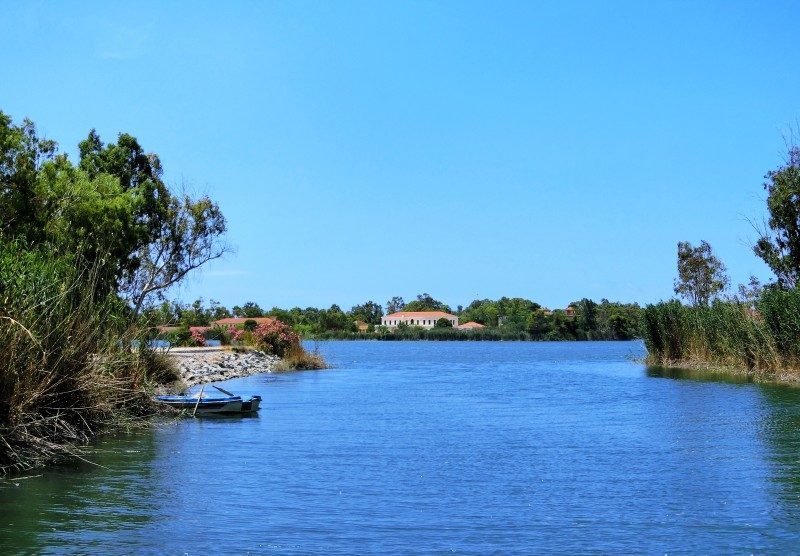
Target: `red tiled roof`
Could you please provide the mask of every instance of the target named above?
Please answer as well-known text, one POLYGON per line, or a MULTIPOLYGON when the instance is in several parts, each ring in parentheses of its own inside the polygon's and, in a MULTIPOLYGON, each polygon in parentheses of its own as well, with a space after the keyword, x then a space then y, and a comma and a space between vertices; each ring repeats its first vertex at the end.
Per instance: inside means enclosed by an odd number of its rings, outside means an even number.
POLYGON ((459 329, 468 329, 485 328, 485 325, 472 321, 468 322, 458 326, 459 329))
POLYGON ((442 318, 456 318, 456 316, 451 314, 440 311, 435 311, 405 312, 401 311, 387 315, 383 318, 391 319, 408 318, 437 319, 442 318))
POLYGON ((230 317, 228 318, 220 319, 214 322, 213 324, 221 326, 228 325, 234 325, 243 324, 247 321, 254 321, 259 324, 268 323, 273 322, 274 319, 267 317, 230 317))

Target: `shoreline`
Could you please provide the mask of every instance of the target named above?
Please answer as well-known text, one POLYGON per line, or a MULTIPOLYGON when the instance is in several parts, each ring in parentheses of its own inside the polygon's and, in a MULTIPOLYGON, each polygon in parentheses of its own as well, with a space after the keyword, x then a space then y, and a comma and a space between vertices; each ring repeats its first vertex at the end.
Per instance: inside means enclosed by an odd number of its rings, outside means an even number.
POLYGON ((774 372, 743 369, 739 367, 706 361, 690 360, 663 361, 655 362, 646 358, 643 362, 648 369, 683 372, 689 374, 696 373, 712 380, 727 376, 733 378, 744 379, 748 382, 759 384, 800 388, 800 371, 787 369, 774 372))
POLYGON ((170 349, 164 353, 175 366, 181 381, 188 388, 196 385, 223 381, 263 373, 270 373, 276 371, 281 358, 256 350, 234 349, 222 347, 182 347, 170 349))

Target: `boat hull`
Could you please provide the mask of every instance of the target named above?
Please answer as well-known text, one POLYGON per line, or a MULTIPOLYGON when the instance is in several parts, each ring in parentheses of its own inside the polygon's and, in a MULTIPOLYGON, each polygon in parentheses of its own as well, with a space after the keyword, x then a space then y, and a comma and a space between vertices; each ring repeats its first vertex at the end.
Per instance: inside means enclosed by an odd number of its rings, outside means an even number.
POLYGON ((156 401, 166 404, 175 409, 192 412, 197 415, 238 414, 255 412, 259 409, 261 398, 260 396, 256 396, 243 400, 240 396, 218 397, 204 397, 199 399, 195 396, 185 396, 163 395, 155 397, 156 401))

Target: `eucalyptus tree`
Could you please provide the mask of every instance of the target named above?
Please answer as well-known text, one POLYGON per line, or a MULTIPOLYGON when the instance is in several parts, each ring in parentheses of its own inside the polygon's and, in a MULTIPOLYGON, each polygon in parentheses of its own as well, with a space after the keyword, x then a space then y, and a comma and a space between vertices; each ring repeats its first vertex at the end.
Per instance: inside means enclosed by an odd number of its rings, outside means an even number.
POLYGON ((800 282, 800 147, 790 146, 785 164, 777 169, 766 173, 764 187, 767 192, 767 207, 769 212, 768 229, 763 231, 754 248, 754 252, 767 264, 777 277, 779 285, 789 288, 796 288, 800 282))
POLYGON ((725 265, 714 255, 711 246, 705 241, 701 241, 700 246, 694 247, 688 242, 678 242, 677 262, 678 276, 674 284, 674 292, 689 300, 694 306, 705 306, 720 293, 726 289, 729 283, 725 265))

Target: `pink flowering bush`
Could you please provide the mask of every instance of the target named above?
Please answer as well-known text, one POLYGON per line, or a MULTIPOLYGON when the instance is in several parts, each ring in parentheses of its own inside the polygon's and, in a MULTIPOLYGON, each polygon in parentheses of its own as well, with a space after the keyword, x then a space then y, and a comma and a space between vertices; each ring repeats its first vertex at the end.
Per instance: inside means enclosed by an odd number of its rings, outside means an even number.
POLYGON ((245 332, 246 331, 242 329, 238 329, 232 325, 227 327, 227 331, 230 337, 232 343, 239 343, 241 339, 245 332))
POLYGON ((191 329, 191 338, 197 346, 206 346, 206 340, 201 331, 195 328, 191 329))
POLYGON ((257 343, 258 347, 269 353, 282 357, 290 350, 300 346, 300 337, 291 327, 278 320, 263 323, 257 326, 253 332, 253 336, 257 343))

